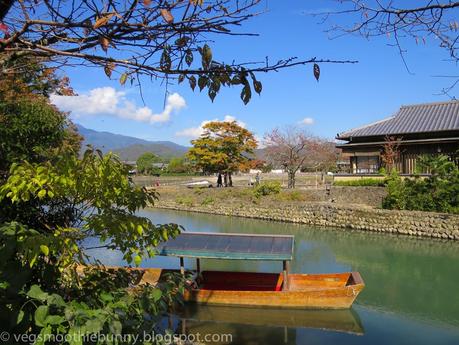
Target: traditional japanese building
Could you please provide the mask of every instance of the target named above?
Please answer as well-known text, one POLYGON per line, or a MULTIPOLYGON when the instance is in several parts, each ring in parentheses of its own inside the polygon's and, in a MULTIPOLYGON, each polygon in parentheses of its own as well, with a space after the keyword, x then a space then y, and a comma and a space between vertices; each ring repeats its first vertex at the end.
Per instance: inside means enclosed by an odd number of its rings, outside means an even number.
POLYGON ((346 131, 337 135, 336 139, 346 142, 337 144, 337 147, 342 149, 342 157, 350 161, 350 174, 376 174, 383 165, 382 155, 387 144, 390 139, 397 144, 398 154, 394 166, 401 174, 411 174, 415 172, 417 158, 422 155, 445 154, 457 158, 459 147, 459 101, 444 102, 402 106, 394 116, 357 128, 346 131))

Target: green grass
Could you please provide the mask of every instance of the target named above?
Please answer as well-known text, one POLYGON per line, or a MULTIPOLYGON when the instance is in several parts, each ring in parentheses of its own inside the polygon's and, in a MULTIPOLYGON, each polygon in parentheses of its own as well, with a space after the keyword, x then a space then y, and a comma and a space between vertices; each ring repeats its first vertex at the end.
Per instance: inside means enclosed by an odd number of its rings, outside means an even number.
POLYGON ((295 190, 291 191, 283 191, 277 195, 276 195, 275 199, 281 201, 305 201, 306 199, 304 195, 299 191, 295 190))
POLYGON ((361 178, 363 179, 350 180, 336 181, 332 184, 335 186, 345 186, 364 187, 372 186, 375 187, 381 187, 385 186, 385 182, 383 179, 365 178, 361 178))
POLYGON ((176 203, 189 207, 192 207, 194 203, 192 198, 188 196, 185 196, 181 197, 177 197, 175 201, 176 201, 176 203))
POLYGON ((215 201, 213 197, 209 196, 207 196, 201 201, 201 205, 204 206, 210 205, 214 204, 215 201))

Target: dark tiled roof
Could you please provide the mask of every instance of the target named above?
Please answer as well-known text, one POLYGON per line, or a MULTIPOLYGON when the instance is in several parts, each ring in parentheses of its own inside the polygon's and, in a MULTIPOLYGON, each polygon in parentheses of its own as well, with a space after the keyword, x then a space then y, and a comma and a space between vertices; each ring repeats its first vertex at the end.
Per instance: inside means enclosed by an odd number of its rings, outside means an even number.
POLYGON ((451 101, 449 102, 421 104, 417 105, 402 106, 394 116, 357 128, 338 134, 337 139, 346 139, 352 137, 360 137, 390 135, 416 133, 459 130, 459 101, 451 101))

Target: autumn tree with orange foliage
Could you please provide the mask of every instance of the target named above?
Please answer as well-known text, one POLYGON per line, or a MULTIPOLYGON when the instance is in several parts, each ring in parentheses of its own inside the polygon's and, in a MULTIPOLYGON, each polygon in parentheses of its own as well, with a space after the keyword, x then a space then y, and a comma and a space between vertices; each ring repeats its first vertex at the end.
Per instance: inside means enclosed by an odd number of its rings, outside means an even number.
POLYGON ((197 139, 191 142, 193 146, 188 152, 187 157, 196 167, 207 173, 220 173, 224 174, 225 180, 225 186, 232 186, 232 173, 240 170, 250 161, 254 151, 257 147, 257 142, 254 137, 253 133, 237 124, 236 121, 229 122, 223 121, 224 122, 214 121, 205 125, 203 134, 197 139))

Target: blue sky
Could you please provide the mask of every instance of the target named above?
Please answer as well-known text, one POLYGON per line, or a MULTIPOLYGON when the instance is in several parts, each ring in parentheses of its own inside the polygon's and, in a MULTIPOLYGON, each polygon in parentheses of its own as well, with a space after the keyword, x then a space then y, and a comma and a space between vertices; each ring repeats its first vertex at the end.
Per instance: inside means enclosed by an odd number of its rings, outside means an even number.
MULTIPOLYGON (((314 79, 311 65, 296 67, 278 72, 258 75, 263 84, 262 96, 255 95, 247 106, 239 98, 240 88, 223 88, 212 104, 206 93, 192 92, 187 86, 175 85, 169 88, 169 92, 179 94, 171 101, 172 111, 163 110, 165 88, 158 82, 144 81, 143 86, 145 105, 141 100, 138 89, 120 86, 118 81, 110 81, 100 69, 73 68, 66 71, 76 92, 86 98, 93 89, 111 88, 111 96, 128 102, 129 107, 122 110, 105 111, 99 108, 91 112, 84 109, 82 105, 66 102, 65 110, 73 110, 71 116, 74 121, 92 129, 101 130, 152 140, 168 140, 187 145, 192 137, 183 135, 197 133, 197 129, 205 121, 231 116, 242 122, 260 137, 266 132, 278 126, 297 125, 305 118, 313 118, 313 124, 301 125, 313 134, 332 139, 338 132, 390 116, 398 109, 400 105, 448 100, 446 96, 435 95, 449 83, 444 79, 431 77, 440 74, 458 75, 457 67, 447 60, 447 52, 439 47, 437 42, 417 45, 413 42, 403 42, 407 51, 406 59, 413 74, 407 72, 396 49, 387 45, 394 42, 386 37, 369 41, 360 37, 346 36, 331 41, 325 31, 327 25, 318 24, 319 20, 304 13, 336 8, 336 1, 277 1, 269 0, 268 12, 246 23, 242 30, 259 33, 260 37, 217 37, 212 46, 214 59, 230 62, 234 59, 239 62, 264 60, 265 55, 272 61, 293 56, 303 58, 346 59, 359 60, 357 65, 321 64, 322 75, 319 83, 314 79), (123 115, 131 109, 135 111, 144 106, 148 116, 155 116, 158 121, 152 124, 135 120, 123 115)), ((93 92, 93 99, 99 99, 98 94, 93 92)), ((353 23, 349 17, 342 20, 353 23)))

